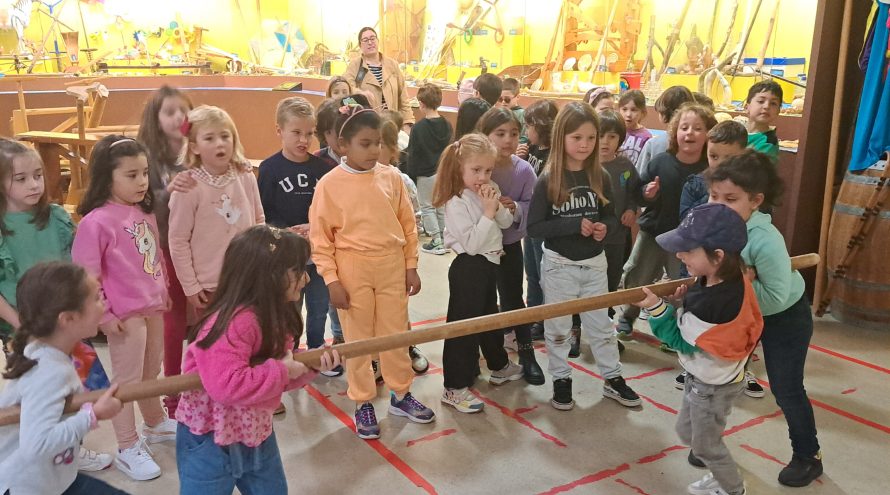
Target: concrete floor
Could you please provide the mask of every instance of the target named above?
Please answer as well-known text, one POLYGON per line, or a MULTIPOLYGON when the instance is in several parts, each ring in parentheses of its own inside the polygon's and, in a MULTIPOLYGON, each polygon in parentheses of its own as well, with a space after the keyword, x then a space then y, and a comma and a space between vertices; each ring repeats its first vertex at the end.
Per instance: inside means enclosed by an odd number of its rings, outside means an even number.
MULTIPOLYGON (((474 388, 487 405, 481 414, 465 415, 441 404, 441 341, 421 346, 433 364, 430 372, 417 378, 412 392, 438 412, 437 422, 422 426, 386 415, 387 391, 382 389, 376 405, 382 430, 380 441, 359 440, 352 431, 353 403, 345 397, 346 379, 319 377, 311 386, 284 396, 288 412, 274 421, 291 493, 385 494, 434 493, 484 494, 494 491, 513 494, 540 493, 616 494, 686 494, 686 485, 706 473, 687 464, 687 448, 680 445, 673 426, 682 395, 672 384, 679 367, 675 356, 658 351, 643 321, 637 327, 646 338, 629 344, 623 356, 624 375, 645 401, 642 407, 631 410, 601 396, 602 385, 588 348, 574 363, 574 410, 564 413, 550 407, 551 383, 534 387, 520 380, 497 388, 486 383, 487 369, 474 388)), ((786 425, 772 397, 738 399, 725 438, 747 482, 748 494, 887 494, 887 461, 890 451, 890 332, 870 331, 843 325, 828 318, 818 321, 807 364, 807 386, 814 406, 826 473, 808 488, 794 489, 779 486, 775 478, 791 455, 786 425)), ((411 300, 410 315, 417 328, 444 320, 448 290, 445 275, 452 256, 421 255, 422 292, 411 300)), ((155 458, 165 472, 157 481, 133 482, 112 467, 97 476, 133 494, 175 493, 178 488, 174 444, 154 445, 155 458)), ((85 439, 87 447, 111 453, 115 446, 109 421, 85 439)), ((753 370, 765 381, 762 361, 753 363, 753 370)), ((547 355, 539 348, 537 359, 546 368, 547 355)), ((99 344, 99 354, 107 366, 107 348, 99 344)))

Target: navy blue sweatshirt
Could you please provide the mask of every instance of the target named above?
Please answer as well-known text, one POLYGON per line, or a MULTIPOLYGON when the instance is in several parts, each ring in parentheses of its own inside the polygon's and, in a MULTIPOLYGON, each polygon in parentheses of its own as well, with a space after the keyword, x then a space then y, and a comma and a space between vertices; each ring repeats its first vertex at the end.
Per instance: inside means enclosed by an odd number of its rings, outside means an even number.
POLYGON ((331 166, 322 159, 310 154, 306 162, 294 162, 284 157, 283 153, 280 151, 261 162, 259 169, 258 185, 262 204, 266 217, 266 222, 270 225, 282 228, 308 223, 308 214, 318 180, 331 170, 331 166))

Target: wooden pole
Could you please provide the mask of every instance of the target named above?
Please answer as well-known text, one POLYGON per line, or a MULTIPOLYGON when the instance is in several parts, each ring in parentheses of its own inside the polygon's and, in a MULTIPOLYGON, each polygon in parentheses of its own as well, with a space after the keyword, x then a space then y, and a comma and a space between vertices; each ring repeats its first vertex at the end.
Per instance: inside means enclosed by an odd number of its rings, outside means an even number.
POLYGON ((758 57, 756 69, 759 72, 763 67, 771 38, 772 38, 773 29, 776 23, 778 13, 780 6, 781 0, 776 0, 772 14, 769 20, 763 44, 758 57))
MULTIPOLYGON (((642 288, 633 288, 560 303, 549 304, 448 323, 393 335, 362 340, 333 346, 343 357, 357 357, 434 341, 474 334, 558 317, 640 301, 645 297, 642 288)), ((122 385, 114 396, 124 402, 128 402, 165 395, 172 395, 189 390, 202 388, 199 376, 195 373, 122 385)), ((105 390, 97 390, 68 397, 64 413, 77 412, 83 404, 97 400, 105 390)), ((645 286, 655 294, 664 297, 672 295, 679 286, 694 283, 694 277, 645 286)), ((321 355, 330 349, 319 348, 295 354, 294 359, 312 367, 319 366, 321 355)), ((792 258, 792 269, 797 270, 815 266, 819 261, 818 255, 812 253, 792 258)), ((20 407, 0 408, 0 426, 17 423, 19 419, 20 407)))
POLYGON ((606 24, 603 31, 601 42, 591 68, 591 81, 593 81, 593 77, 596 72, 600 70, 600 59, 603 57, 607 43, 607 40, 612 27, 618 6, 621 0, 616 0, 613 4, 606 24))
POLYGON ((684 23, 693 0, 687 0, 678 19, 674 25, 664 52, 663 62, 658 74, 659 79, 666 71, 673 53, 678 41, 684 23))
POLYGON ((747 19, 747 23, 742 34, 741 40, 738 46, 732 74, 735 77, 739 66, 742 62, 744 58, 744 52, 761 6, 763 0, 757 0, 750 19, 747 19))
POLYGON ((833 105, 832 122, 830 135, 825 184, 823 196, 822 212, 818 253, 822 260, 817 266, 814 294, 814 301, 823 301, 827 281, 826 270, 828 238, 833 200, 833 193, 834 179, 840 155, 839 145, 846 77, 846 72, 853 12, 853 0, 845 0, 839 51, 837 73, 833 105))

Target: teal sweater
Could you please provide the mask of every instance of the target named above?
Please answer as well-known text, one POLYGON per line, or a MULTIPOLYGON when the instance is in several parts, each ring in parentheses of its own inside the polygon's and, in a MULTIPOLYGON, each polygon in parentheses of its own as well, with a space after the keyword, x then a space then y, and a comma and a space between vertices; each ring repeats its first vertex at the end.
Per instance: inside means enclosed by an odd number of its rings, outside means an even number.
POLYGON ((804 281, 799 272, 792 270, 790 258, 782 235, 771 222, 771 215, 755 211, 747 222, 748 243, 741 254, 746 265, 757 270, 757 279, 752 283, 763 317, 780 313, 795 304, 803 295, 805 287, 804 281))

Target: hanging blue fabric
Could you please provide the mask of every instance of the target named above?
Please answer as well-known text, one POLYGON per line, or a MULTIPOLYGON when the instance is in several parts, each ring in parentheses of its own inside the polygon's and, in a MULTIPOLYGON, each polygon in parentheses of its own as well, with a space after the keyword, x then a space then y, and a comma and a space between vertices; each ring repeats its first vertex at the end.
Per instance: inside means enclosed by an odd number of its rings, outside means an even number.
POLYGON ((890 5, 879 1, 877 5, 878 12, 867 72, 865 77, 854 136, 853 147, 849 170, 854 171, 864 170, 877 162, 885 152, 890 151, 890 78, 886 77, 888 41, 888 11, 890 5))

